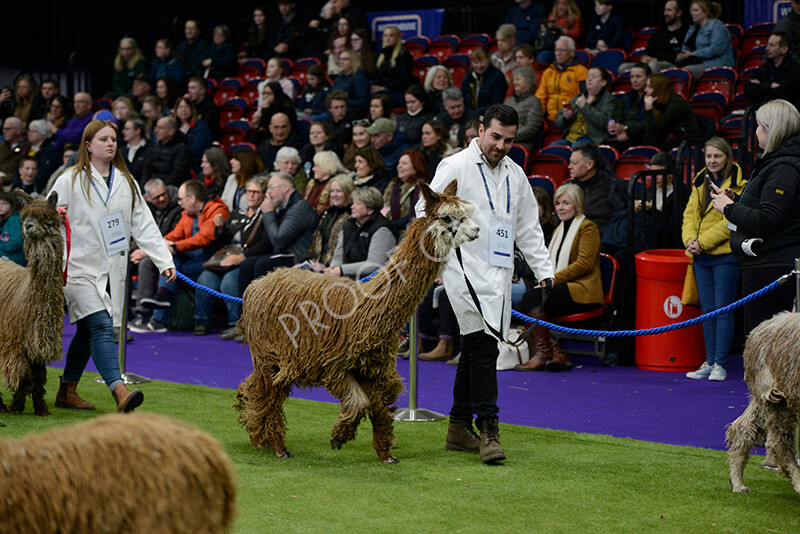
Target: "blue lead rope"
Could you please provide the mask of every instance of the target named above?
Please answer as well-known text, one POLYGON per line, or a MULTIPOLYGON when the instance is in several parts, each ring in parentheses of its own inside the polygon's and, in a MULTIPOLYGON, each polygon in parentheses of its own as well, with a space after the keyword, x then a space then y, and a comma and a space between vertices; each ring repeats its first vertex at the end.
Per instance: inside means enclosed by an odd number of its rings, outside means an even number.
MULTIPOLYGON (((653 335, 689 327, 717 317, 723 314, 734 310, 774 290, 791 276, 797 274, 796 270, 784 275, 775 281, 761 289, 731 304, 719 309, 689 320, 660 327, 640 330, 619 330, 615 331, 574 329, 529 317, 512 309, 512 315, 526 323, 536 323, 549 329, 568 334, 592 337, 625 337, 630 336, 635 337, 653 335)), ((201 285, 190 279, 182 273, 176 271, 177 277, 191 287, 204 291, 215 297, 235 303, 243 303, 243 299, 222 293, 201 285)), ((358 282, 366 282, 380 270, 377 270, 358 282)))

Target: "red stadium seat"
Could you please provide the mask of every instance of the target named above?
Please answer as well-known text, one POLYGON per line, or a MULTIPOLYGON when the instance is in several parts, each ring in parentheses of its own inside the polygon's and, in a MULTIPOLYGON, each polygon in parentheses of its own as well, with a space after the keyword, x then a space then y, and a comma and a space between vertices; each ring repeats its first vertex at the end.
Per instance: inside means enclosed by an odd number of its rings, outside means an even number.
POLYGON ((549 154, 541 154, 532 158, 528 170, 529 175, 542 175, 551 177, 557 188, 569 178, 569 172, 567 162, 560 156, 549 154))

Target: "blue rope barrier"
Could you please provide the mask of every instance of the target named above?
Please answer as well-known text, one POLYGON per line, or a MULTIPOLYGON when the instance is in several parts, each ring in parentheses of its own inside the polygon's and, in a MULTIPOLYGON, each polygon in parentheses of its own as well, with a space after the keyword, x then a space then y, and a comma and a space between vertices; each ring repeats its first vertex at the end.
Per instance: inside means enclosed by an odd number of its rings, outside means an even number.
MULTIPOLYGON (((787 280, 789 276, 799 273, 793 272, 784 275, 775 281, 761 289, 729 305, 692 319, 681 322, 654 328, 639 330, 619 330, 615 331, 574 329, 533 318, 512 309, 512 315, 526 323, 536 323, 548 329, 567 334, 591 337, 624 337, 628 336, 635 337, 655 335, 692 326, 734 310, 772 291, 787 280)), ((222 293, 196 283, 182 273, 176 271, 177 277, 191 287, 204 291, 218 298, 237 303, 243 303, 243 299, 222 293)), ((365 282, 377 273, 380 269, 358 281, 365 282)))

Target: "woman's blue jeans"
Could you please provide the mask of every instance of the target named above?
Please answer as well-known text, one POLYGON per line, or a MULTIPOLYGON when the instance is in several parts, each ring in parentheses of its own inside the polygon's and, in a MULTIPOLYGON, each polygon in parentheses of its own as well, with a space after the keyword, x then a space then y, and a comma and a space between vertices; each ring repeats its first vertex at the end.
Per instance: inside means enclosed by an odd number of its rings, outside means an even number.
POLYGON ((70 343, 66 356, 63 380, 68 383, 78 383, 91 355, 95 365, 110 390, 123 382, 121 375, 117 351, 113 336, 113 323, 111 317, 106 310, 101 310, 78 320, 76 332, 70 343))
MULTIPOLYGON (((740 275, 740 271, 731 254, 714 256, 703 254, 695 256, 694 269, 701 308, 704 314, 735 302, 740 275)), ((705 341, 707 362, 710 366, 716 364, 726 368, 727 359, 732 345, 734 333, 734 319, 731 311, 702 323, 705 341)))
MULTIPOLYGON (((201 285, 231 296, 238 297, 239 267, 221 275, 213 271, 205 270, 201 273, 197 281, 201 285)), ((217 298, 206 292, 198 289, 195 293, 195 299, 194 318, 195 324, 202 323, 210 327, 211 323, 211 317, 217 298)), ((232 326, 236 324, 241 314, 241 304, 225 300, 228 312, 228 325, 232 326)))

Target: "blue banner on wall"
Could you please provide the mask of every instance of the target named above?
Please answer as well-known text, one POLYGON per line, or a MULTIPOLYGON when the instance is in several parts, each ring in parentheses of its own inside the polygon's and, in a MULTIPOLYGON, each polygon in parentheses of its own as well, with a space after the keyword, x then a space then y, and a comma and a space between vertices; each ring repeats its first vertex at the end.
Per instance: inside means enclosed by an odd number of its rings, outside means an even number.
POLYGON ((791 4, 789 0, 748 0, 744 5, 744 17, 745 29, 755 23, 762 22, 777 22, 787 14, 791 9, 791 4))
POLYGON ((404 40, 410 37, 425 36, 433 39, 439 36, 441 31, 444 9, 429 9, 425 10, 401 11, 367 13, 373 41, 380 39, 386 26, 397 26, 400 30, 404 40))

